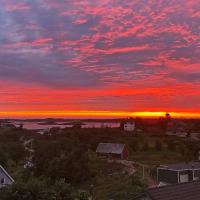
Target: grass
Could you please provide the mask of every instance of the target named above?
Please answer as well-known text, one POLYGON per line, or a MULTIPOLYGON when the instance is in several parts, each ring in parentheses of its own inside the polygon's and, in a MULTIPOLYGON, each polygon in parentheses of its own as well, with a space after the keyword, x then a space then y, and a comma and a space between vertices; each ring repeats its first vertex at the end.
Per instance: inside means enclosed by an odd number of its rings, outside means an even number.
POLYGON ((125 170, 123 169, 126 167, 121 164, 115 163, 107 163, 104 159, 101 171, 98 175, 98 176, 89 182, 83 184, 81 188, 81 189, 89 191, 91 191, 91 186, 93 186, 93 196, 95 200, 103 200, 114 199, 121 200, 132 198, 137 194, 141 192, 143 186, 141 186, 137 184, 133 184, 132 181, 132 176, 129 176, 125 170))
POLYGON ((143 164, 153 166, 157 166, 161 164, 167 164, 172 163, 179 162, 183 161, 183 159, 179 152, 170 151, 165 149, 166 150, 158 151, 153 150, 145 151, 133 152, 130 159, 143 164))
POLYGON ((131 179, 127 174, 117 174, 117 173, 110 176, 106 176, 102 177, 96 182, 94 192, 94 196, 95 200, 102 200, 115 199, 120 200, 129 199, 129 198, 134 196, 142 191, 141 187, 132 184, 131 179))

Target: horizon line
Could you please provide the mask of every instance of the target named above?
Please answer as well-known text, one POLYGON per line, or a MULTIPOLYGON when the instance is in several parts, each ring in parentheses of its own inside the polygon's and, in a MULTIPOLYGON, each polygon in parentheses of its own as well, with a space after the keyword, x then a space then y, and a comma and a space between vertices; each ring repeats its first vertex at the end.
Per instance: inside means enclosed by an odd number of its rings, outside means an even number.
POLYGON ((173 112, 167 111, 138 111, 134 112, 128 111, 101 111, 93 110, 95 111, 83 110, 72 110, 70 111, 64 110, 60 111, 59 110, 55 111, 0 111, 0 118, 52 118, 74 118, 104 118, 109 118, 140 117, 149 118, 160 117, 164 117, 168 112, 172 117, 177 118, 200 118, 200 112, 184 112, 186 111, 181 112, 177 112, 171 111, 173 112))

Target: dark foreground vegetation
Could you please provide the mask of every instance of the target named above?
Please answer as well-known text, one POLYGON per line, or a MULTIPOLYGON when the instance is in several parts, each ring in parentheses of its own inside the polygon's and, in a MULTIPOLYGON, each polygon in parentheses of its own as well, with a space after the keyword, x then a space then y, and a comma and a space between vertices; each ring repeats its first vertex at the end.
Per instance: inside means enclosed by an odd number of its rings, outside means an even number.
POLYGON ((154 183, 155 167, 161 164, 194 160, 197 158, 199 149, 199 142, 186 139, 174 138, 158 135, 149 135, 142 133, 135 135, 129 135, 118 129, 79 129, 77 128, 65 129, 57 133, 51 133, 39 135, 31 131, 16 128, 12 130, 0 130, 0 164, 5 167, 14 179, 16 183, 12 186, 7 188, 0 189, 0 200, 84 200, 93 199, 97 200, 122 199, 132 199, 149 185, 154 183), (129 175, 122 164, 114 163, 110 163, 97 157, 95 153, 96 146, 101 142, 110 142, 125 143, 128 147, 130 154, 129 159, 135 162, 136 173, 129 175), (24 168, 24 164, 31 159, 33 166, 28 168, 24 168), (141 165, 145 165, 145 171, 143 175, 141 165), (30 144, 24 145, 29 139, 33 139, 30 144))

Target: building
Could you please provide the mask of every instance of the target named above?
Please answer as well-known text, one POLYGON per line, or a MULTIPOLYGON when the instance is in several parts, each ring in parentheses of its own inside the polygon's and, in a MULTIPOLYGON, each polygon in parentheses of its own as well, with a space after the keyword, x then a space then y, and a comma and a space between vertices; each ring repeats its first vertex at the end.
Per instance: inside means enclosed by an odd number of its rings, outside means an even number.
POLYGON ((198 180, 200 179, 200 162, 191 162, 189 163, 182 163, 166 165, 162 166, 162 165, 158 168, 157 169, 157 179, 160 183, 160 185, 166 185, 171 184, 182 183, 191 181, 198 180))
POLYGON ((145 194, 140 195, 133 200, 200 200, 200 181, 194 181, 192 182, 184 183, 180 184, 170 185, 162 187, 160 187, 148 189, 143 193, 145 194))
POLYGON ((6 123, 2 124, 4 123, 0 124, 0 128, 6 130, 12 130, 16 128, 17 127, 13 124, 9 123, 6 123))
POLYGON ((131 132, 135 130, 135 122, 125 122, 124 125, 123 129, 124 127, 124 131, 126 131, 131 132))
POLYGON ((136 128, 134 119, 133 118, 130 118, 123 120, 120 124, 121 131, 122 130, 129 132, 133 132, 135 129, 136 128))
POLYGON ((166 135, 172 136, 183 137, 187 137, 188 133, 188 131, 187 124, 182 121, 172 120, 174 121, 171 121, 167 124, 166 135))
POLYGON ((108 143, 99 143, 99 145, 97 147, 96 151, 97 155, 111 158, 126 159, 128 159, 128 150, 125 144, 108 143))
POLYGON ((0 188, 11 185, 14 183, 14 179, 10 176, 4 168, 0 165, 0 188))

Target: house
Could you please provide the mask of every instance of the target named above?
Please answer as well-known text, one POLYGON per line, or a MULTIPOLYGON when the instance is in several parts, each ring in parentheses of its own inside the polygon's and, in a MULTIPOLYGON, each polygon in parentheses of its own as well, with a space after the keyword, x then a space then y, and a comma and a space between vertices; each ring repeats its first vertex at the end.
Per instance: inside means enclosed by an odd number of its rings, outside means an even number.
POLYGON ((13 178, 9 175, 5 169, 0 165, 0 188, 7 186, 12 185, 14 182, 13 178))
POLYGON ((128 159, 128 150, 125 144, 109 143, 99 143, 99 145, 97 147, 96 151, 97 155, 106 157, 122 159, 128 159))
POLYGON ((167 125, 166 135, 171 136, 183 137, 187 137, 188 133, 188 131, 187 124, 181 121, 180 121, 172 120, 174 121, 170 121, 167 125))
POLYGON ((130 132, 135 130, 135 122, 125 122, 124 125, 124 131, 129 131, 130 132))
POLYGON ((182 163, 166 165, 161 166, 157 168, 157 179, 160 183, 160 185, 164 185, 180 183, 192 181, 200 179, 200 162, 191 162, 189 163, 182 163))
POLYGON ((194 181, 192 182, 185 183, 170 185, 162 187, 159 187, 148 189, 141 195, 140 195, 133 200, 200 200, 200 181, 194 181))
POLYGON ((133 118, 129 118, 129 119, 122 121, 120 125, 121 129, 128 132, 131 132, 135 130, 135 120, 134 122, 133 118))
POLYGON ((9 123, 2 123, 0 126, 1 129, 7 130, 11 130, 16 128, 17 127, 13 124, 9 123))
POLYGON ((47 128, 45 129, 38 129, 36 132, 41 135, 48 134, 50 130, 51 129, 47 128))

